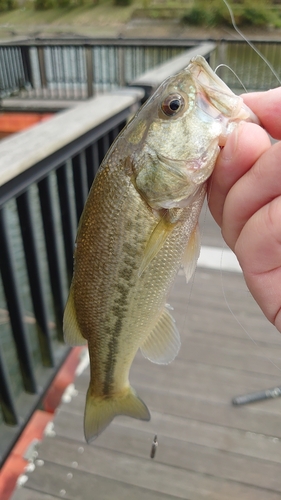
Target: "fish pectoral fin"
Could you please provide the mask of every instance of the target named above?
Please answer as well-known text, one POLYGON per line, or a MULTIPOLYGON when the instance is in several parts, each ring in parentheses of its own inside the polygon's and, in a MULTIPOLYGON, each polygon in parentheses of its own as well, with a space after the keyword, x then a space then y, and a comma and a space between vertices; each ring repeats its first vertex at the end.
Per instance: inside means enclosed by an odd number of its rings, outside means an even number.
POLYGON ((165 243, 167 238, 176 225, 169 222, 167 222, 163 217, 156 226, 153 231, 146 245, 143 258, 138 272, 138 276, 140 277, 144 271, 148 266, 161 249, 165 243))
POLYGON ((186 282, 188 282, 192 276, 196 268, 196 267, 200 252, 200 236, 198 224, 197 224, 189 239, 188 243, 185 250, 182 263, 186 279, 186 282))
POLYGON ((157 323, 151 332, 145 340, 141 347, 141 351, 144 357, 157 364, 168 364, 174 360, 178 353, 181 345, 180 336, 175 323, 174 319, 169 312, 166 307, 165 307, 157 323))
POLYGON ((150 421, 150 412, 145 404, 136 394, 133 388, 129 387, 122 395, 114 397, 96 397, 92 396, 89 388, 86 399, 84 422, 84 428, 85 438, 87 442, 90 442, 97 438, 100 433, 106 428, 117 415, 124 415, 143 420, 150 421))
POLYGON ((81 332, 77 321, 74 303, 73 296, 73 291, 74 290, 70 289, 69 297, 68 298, 64 313, 63 321, 63 325, 64 339, 65 343, 71 346, 84 345, 88 342, 83 336, 81 332))

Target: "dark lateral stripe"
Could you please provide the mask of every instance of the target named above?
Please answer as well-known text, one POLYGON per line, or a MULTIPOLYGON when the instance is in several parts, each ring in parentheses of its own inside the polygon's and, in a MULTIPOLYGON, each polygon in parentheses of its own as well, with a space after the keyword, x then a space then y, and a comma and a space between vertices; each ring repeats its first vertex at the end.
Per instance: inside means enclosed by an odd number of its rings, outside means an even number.
POLYGON ((112 392, 114 383, 114 373, 118 355, 123 353, 119 353, 119 344, 120 336, 122 335, 123 323, 127 310, 128 302, 128 296, 131 283, 130 284, 133 269, 127 265, 120 269, 117 282, 115 286, 116 296, 112 309, 112 313, 117 318, 113 328, 109 333, 108 352, 105 367, 105 378, 103 386, 103 394, 108 395, 112 392), (122 277, 123 284, 120 284, 119 277, 122 277))

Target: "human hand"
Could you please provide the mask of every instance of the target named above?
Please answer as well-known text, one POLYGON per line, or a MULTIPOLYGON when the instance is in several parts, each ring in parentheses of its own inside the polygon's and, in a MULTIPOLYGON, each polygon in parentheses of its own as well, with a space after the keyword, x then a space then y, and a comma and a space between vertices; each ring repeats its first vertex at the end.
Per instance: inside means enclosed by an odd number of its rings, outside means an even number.
POLYGON ((262 92, 243 95, 244 102, 257 114, 264 129, 254 124, 244 122, 240 124, 228 139, 218 158, 214 172, 209 182, 208 193, 208 200, 211 213, 221 228, 223 237, 228 245, 235 253, 243 271, 248 288, 266 316, 281 333, 281 141, 271 145, 269 138, 265 130, 276 139, 281 139, 281 87, 267 92, 262 92))

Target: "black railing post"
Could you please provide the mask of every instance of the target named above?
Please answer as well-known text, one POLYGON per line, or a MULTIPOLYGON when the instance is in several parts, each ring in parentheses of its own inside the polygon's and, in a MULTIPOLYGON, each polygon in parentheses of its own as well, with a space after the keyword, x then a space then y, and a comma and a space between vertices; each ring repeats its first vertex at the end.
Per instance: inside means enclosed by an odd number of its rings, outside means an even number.
POLYGON ((125 78, 125 52, 126 48, 122 46, 118 48, 118 77, 117 75, 118 81, 118 85, 122 87, 123 85, 124 87, 126 83, 125 78))
POLYGON ((58 340, 63 341, 62 323, 65 303, 65 298, 63 290, 62 270, 59 255, 59 251, 58 236, 56 228, 55 214, 53 205, 52 194, 52 190, 49 176, 38 182, 38 186, 40 201, 43 224, 49 271, 53 300, 56 321, 58 340))
POLYGON ((79 221, 88 193, 88 187, 87 176, 86 163, 84 154, 80 153, 72 158, 73 175, 75 192, 76 210, 77 220, 79 221))
POLYGON ((31 61, 30 56, 30 47, 28 46, 20 46, 21 56, 23 65, 24 73, 25 85, 27 82, 33 87, 34 87, 34 83, 33 78, 31 61))
POLYGON ((42 89, 47 87, 47 80, 45 63, 44 50, 44 46, 38 46, 37 49, 39 66, 40 76, 41 81, 41 85, 42 89))
POLYGON ((87 96, 88 98, 93 97, 94 93, 93 84, 93 50, 92 46, 87 46, 85 47, 86 67, 87 89, 87 96))
POLYGON ((18 284, 16 280, 16 274, 11 253, 11 245, 9 239, 5 217, 4 209, 0 209, 0 239, 1 243, 0 248, 0 266, 3 284, 12 330, 17 352, 24 387, 27 392, 33 393, 37 392, 36 382, 31 357, 30 348, 28 344, 26 328, 23 319, 24 315, 20 297, 20 292, 18 284))
POLYGON ((31 294, 37 326, 40 349, 43 366, 54 367, 54 360, 51 343, 47 309, 43 288, 43 281, 39 264, 38 253, 35 236, 35 230, 32 218, 29 195, 29 191, 25 192, 16 199, 24 249, 31 294))
POLYGON ((75 237, 76 230, 75 229, 73 220, 72 207, 71 199, 69 189, 69 183, 67 177, 67 171, 68 165, 64 164, 56 170, 57 179, 59 196, 61 217, 62 226, 63 230, 64 248, 66 263, 68 279, 68 283, 70 284, 72 276, 73 268, 73 256, 75 237))
POLYGON ((5 366, 3 356, 0 348, 0 405, 4 420, 7 424, 12 425, 17 425, 19 422, 18 417, 13 398, 12 393, 10 386, 9 380, 5 366))

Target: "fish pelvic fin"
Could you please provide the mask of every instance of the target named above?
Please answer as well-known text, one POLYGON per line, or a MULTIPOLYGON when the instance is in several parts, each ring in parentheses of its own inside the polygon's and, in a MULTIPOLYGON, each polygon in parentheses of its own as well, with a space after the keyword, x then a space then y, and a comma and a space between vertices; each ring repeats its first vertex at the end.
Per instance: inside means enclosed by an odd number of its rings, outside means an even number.
POLYGON ((63 321, 63 325, 64 339, 65 343, 71 346, 84 345, 88 342, 83 336, 81 332, 77 321, 75 308, 73 296, 73 290, 71 287, 64 313, 63 321))
POLYGON ((89 387, 86 399, 84 422, 84 428, 85 438, 88 443, 96 439, 100 435, 116 416, 121 415, 129 416, 137 419, 149 421, 150 419, 150 413, 144 402, 138 397, 133 388, 129 387, 122 395, 113 397, 98 397, 91 395, 91 391, 89 387))
POLYGON ((161 314, 156 324, 141 346, 141 351, 144 357, 157 364, 168 364, 174 360, 178 353, 181 345, 180 336, 173 317, 168 310, 168 306, 166 305, 161 314))

